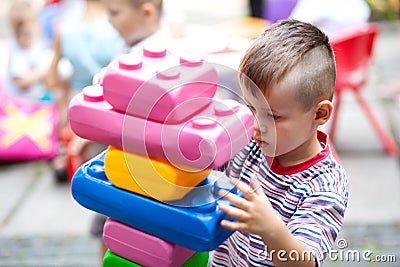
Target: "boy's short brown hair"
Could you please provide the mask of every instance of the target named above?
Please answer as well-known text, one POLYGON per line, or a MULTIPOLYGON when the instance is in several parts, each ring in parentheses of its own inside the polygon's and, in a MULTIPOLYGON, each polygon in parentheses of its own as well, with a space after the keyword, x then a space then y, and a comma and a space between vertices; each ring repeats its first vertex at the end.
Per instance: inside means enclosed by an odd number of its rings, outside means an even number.
POLYGON ((334 55, 327 36, 316 27, 310 24, 294 20, 282 20, 270 26, 258 37, 247 51, 239 66, 241 86, 246 90, 250 90, 255 97, 260 89, 265 96, 270 88, 283 80, 289 78, 287 74, 291 73, 289 79, 295 79, 297 93, 296 97, 301 101, 307 111, 319 101, 326 99, 332 100, 336 76, 336 72, 334 55))
POLYGON ((151 3, 155 7, 159 14, 160 17, 162 12, 163 6, 163 0, 129 0, 131 4, 137 8, 141 7, 143 4, 147 3, 151 3))

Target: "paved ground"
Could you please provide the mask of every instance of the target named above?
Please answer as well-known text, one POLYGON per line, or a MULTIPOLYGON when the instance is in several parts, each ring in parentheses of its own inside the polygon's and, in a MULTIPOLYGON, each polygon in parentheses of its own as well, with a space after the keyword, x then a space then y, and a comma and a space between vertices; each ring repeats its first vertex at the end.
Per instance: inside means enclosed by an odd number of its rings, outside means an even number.
MULTIPOLYGON (((93 213, 81 207, 72 199, 68 184, 57 185, 52 178, 48 163, 44 161, 0 165, 0 266, 9 267, 66 266, 99 266, 99 242, 90 237, 88 230, 93 213)), ((400 181, 399 158, 388 156, 384 151, 375 133, 359 108, 352 95, 346 95, 342 111, 335 144, 342 162, 348 173, 350 180, 350 200, 344 228, 340 235, 340 241, 326 266, 400 266, 400 181), (397 261, 393 263, 372 261, 368 262, 361 257, 358 261, 354 252, 361 253, 372 252, 372 256, 380 256, 390 261, 394 256, 397 261)), ((388 130, 396 137, 396 141, 400 143, 400 106, 395 104, 393 98, 382 99, 382 93, 387 84, 399 79, 400 65, 400 23, 384 23, 376 44, 374 64, 365 94, 378 117, 388 130)), ((207 8, 200 4, 196 7, 192 6, 185 7, 195 23, 199 14, 207 8)), ((234 15, 244 4, 239 0, 237 6, 231 7, 234 15)), ((210 13, 211 21, 217 21, 217 11, 210 13)), ((228 8, 230 2, 223 1, 228 8)), ((5 29, 0 27, 3 35, 5 29)))

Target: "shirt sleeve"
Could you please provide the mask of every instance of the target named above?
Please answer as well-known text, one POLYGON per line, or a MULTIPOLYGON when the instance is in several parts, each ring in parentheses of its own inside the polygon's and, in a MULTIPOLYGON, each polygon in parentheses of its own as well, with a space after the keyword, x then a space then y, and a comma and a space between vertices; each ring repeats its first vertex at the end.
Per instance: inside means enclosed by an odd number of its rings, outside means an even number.
POLYGON ((316 259, 318 266, 322 265, 333 245, 342 226, 345 212, 347 205, 347 193, 341 194, 337 192, 327 191, 318 191, 313 193, 305 199, 298 208, 292 218, 288 223, 287 228, 296 238, 308 246, 311 252, 316 259))

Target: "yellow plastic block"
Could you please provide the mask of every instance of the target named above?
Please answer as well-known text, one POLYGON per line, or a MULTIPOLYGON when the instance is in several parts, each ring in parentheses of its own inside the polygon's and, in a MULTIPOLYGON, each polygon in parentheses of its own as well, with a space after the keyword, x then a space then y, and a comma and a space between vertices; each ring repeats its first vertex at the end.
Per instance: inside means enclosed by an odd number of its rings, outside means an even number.
POLYGON ((106 154, 104 162, 105 166, 105 172, 107 177, 114 186, 162 201, 168 201, 181 199, 210 174, 211 169, 201 170, 188 169, 189 167, 180 168, 170 164, 166 160, 153 159, 131 153, 125 152, 117 148, 110 146, 106 154))

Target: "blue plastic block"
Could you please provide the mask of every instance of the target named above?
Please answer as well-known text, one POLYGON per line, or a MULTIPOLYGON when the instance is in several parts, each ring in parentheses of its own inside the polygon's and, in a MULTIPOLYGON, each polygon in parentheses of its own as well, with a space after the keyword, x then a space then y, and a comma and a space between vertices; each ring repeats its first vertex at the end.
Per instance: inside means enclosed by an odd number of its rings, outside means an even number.
POLYGON ((72 179, 72 194, 76 201, 86 208, 105 215, 146 232, 195 251, 212 251, 234 232, 220 226, 220 220, 225 219, 232 219, 218 209, 217 204, 221 202, 229 203, 227 201, 218 197, 215 190, 222 187, 236 194, 241 195, 238 190, 229 183, 227 177, 213 172, 200 184, 191 191, 182 199, 167 203, 159 201, 115 187, 108 180, 104 172, 104 161, 105 151, 80 167, 72 179))

